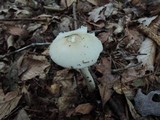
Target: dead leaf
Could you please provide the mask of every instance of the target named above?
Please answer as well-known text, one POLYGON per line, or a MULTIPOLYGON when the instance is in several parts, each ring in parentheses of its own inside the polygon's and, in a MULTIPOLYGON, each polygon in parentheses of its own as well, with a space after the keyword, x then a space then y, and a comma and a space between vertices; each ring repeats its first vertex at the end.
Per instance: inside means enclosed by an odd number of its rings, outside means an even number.
POLYGON ((47 88, 52 94, 57 96, 60 95, 60 91, 61 85, 57 83, 52 84, 49 88, 48 86, 47 88))
POLYGON ((27 113, 24 109, 21 109, 18 114, 14 120, 30 120, 30 119, 27 113))
POLYGON ((28 28, 27 29, 28 32, 30 33, 36 30, 41 27, 41 24, 31 24, 33 23, 29 24, 28 28))
POLYGON ((128 103, 129 110, 133 118, 136 120, 140 119, 140 116, 135 109, 131 101, 126 97, 127 105, 128 103))
POLYGON ((12 26, 8 28, 8 32, 12 35, 16 35, 20 36, 25 35, 26 36, 28 32, 27 31, 26 29, 14 26, 12 26))
POLYGON ((18 18, 29 18, 32 14, 33 13, 29 10, 22 10, 18 9, 16 12, 15 16, 18 18))
POLYGON ((72 27, 73 19, 70 17, 64 17, 62 18, 61 19, 61 23, 59 25, 59 31, 64 32, 70 31, 71 25, 72 27))
POLYGON ((94 20, 92 21, 96 22, 100 20, 105 20, 105 17, 103 13, 102 15, 102 11, 104 8, 104 6, 97 8, 93 10, 90 12, 89 13, 89 20, 94 20))
POLYGON ((135 80, 140 76, 138 72, 137 72, 135 68, 130 68, 126 70, 122 73, 122 80, 121 78, 122 83, 127 83, 135 80))
POLYGON ((62 93, 61 94, 66 96, 70 95, 69 96, 73 94, 75 91, 74 90, 76 87, 75 81, 73 79, 73 73, 68 69, 65 69, 57 71, 55 76, 54 79, 55 82, 61 85, 62 89, 62 93))
POLYGON ((70 108, 68 107, 73 105, 75 100, 75 96, 68 96, 62 95, 64 96, 59 97, 57 103, 57 104, 59 111, 62 111, 60 112, 67 110, 67 108, 70 108))
POLYGON ((113 29, 114 27, 114 29, 113 33, 116 35, 123 32, 121 31, 124 31, 124 19, 120 19, 119 18, 118 23, 108 23, 110 24, 106 27, 111 28, 113 29))
POLYGON ((79 113, 85 115, 90 113, 93 109, 94 108, 93 105, 92 105, 89 103, 86 103, 78 105, 75 109, 75 113, 79 113))
POLYGON ((135 29, 134 28, 132 29, 125 28, 125 32, 126 38, 124 38, 123 42, 124 40, 124 44, 126 44, 126 48, 132 52, 134 53, 138 53, 137 52, 139 49, 143 41, 144 37, 142 34, 141 34, 135 29))
POLYGON ((156 45, 151 39, 147 38, 146 38, 142 44, 139 50, 140 55, 137 56, 138 61, 144 66, 144 72, 147 71, 154 71, 154 65, 153 67, 154 63, 155 56, 156 50, 156 45))
POLYGON ((33 78, 37 76, 39 76, 44 73, 45 73, 45 70, 50 67, 50 63, 48 61, 45 56, 41 55, 29 55, 27 56, 27 55, 22 58, 18 60, 18 61, 22 59, 22 62, 18 62, 20 63, 16 66, 18 66, 18 70, 21 80, 28 80, 33 78))
POLYGON ((28 90, 29 86, 23 85, 21 91, 21 92, 23 95, 27 104, 30 105, 31 105, 31 94, 28 90))
POLYGON ((78 1, 76 0, 61 0, 61 5, 65 7, 66 9, 66 7, 70 7, 73 3, 74 2, 78 1))
POLYGON ((112 3, 109 3, 105 5, 97 8, 93 10, 90 12, 89 13, 90 17, 89 15, 89 20, 94 20, 92 21, 96 22, 100 20, 105 20, 105 18, 107 18, 111 16, 113 12, 117 11, 117 10, 112 3))
POLYGON ((9 67, 6 63, 2 62, 0 62, 0 73, 6 73, 9 67))
POLYGON ((27 5, 27 1, 25 0, 15 0, 16 5, 17 4, 20 4, 27 5))
POLYGON ((105 104, 110 98, 113 92, 112 88, 114 83, 118 78, 112 75, 111 72, 111 63, 109 59, 107 58, 102 58, 100 63, 97 65, 96 64, 96 68, 100 73, 104 74, 102 75, 104 76, 98 79, 100 83, 98 86, 100 93, 100 94, 102 101, 104 107, 105 104))
POLYGON ((157 16, 151 16, 153 17, 148 17, 140 18, 139 17, 138 22, 144 25, 145 26, 149 26, 151 22, 157 18, 157 16))
POLYGON ((98 37, 103 44, 105 42, 108 41, 108 37, 109 37, 111 33, 109 32, 102 32, 98 34, 98 37))
POLYGON ((38 1, 32 0, 15 0, 15 4, 18 4, 16 5, 23 7, 21 6, 25 7, 23 6, 28 6, 33 8, 37 8, 38 3, 36 2, 38 1))
POLYGON ((59 98, 58 96, 57 105, 60 111, 64 111, 70 106, 75 103, 75 99, 77 98, 76 95, 75 87, 76 89, 76 84, 75 82, 77 81, 73 81, 73 74, 70 70, 69 72, 69 69, 65 69, 63 70, 57 71, 57 72, 54 78, 54 82, 56 82, 53 84, 57 84, 54 89, 56 88, 57 89, 58 87, 58 90, 60 86, 61 87, 61 91, 62 92, 58 91, 56 91, 61 93, 57 93, 57 94, 61 94, 61 95, 59 98))
POLYGON ((78 1, 77 7, 78 11, 85 12, 83 13, 87 13, 91 11, 93 7, 92 4, 88 3, 90 2, 84 1, 78 1))
POLYGON ((10 113, 14 108, 15 110, 15 108, 19 102, 20 98, 21 100, 21 96, 20 94, 19 96, 17 91, 8 92, 5 96, 4 94, 1 89, 0 93, 0 97, 1 95, 0 100, 0 119, 4 118, 4 117, 10 113))
POLYGON ((95 23, 91 21, 87 21, 88 23, 96 27, 101 28, 105 27, 105 25, 104 21, 99 21, 95 23))
POLYGON ((88 2, 96 6, 98 5, 98 0, 87 0, 88 2))
POLYGON ((153 115, 156 116, 160 116, 160 103, 158 102, 153 101, 153 96, 157 94, 160 95, 160 91, 156 90, 158 91, 152 91, 146 95, 141 92, 141 90, 140 88, 137 92, 137 93, 134 99, 135 103, 135 106, 139 113, 143 116, 153 115))

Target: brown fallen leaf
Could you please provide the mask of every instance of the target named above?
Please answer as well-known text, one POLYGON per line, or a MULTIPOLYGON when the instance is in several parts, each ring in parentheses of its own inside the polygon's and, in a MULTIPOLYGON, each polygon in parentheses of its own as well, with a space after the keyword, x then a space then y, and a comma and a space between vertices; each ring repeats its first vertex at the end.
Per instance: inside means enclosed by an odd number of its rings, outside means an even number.
POLYGON ((93 7, 93 5, 86 1, 78 1, 77 8, 77 10, 82 12, 87 13, 91 11, 93 7))
POLYGON ((26 29, 15 26, 10 26, 8 29, 8 33, 10 33, 12 35, 16 35, 20 36, 25 35, 25 37, 28 33, 26 29))
POLYGON ((60 92, 61 85, 57 83, 52 84, 49 88, 48 86, 47 88, 50 92, 51 93, 56 96, 57 96, 61 93, 60 92))
POLYGON ((137 31, 136 29, 132 28, 133 29, 125 28, 125 32, 126 38, 124 38, 123 42, 124 40, 124 44, 126 44, 126 46, 127 50, 131 51, 133 53, 137 53, 138 49, 139 49, 142 42, 143 42, 144 36, 137 31))
POLYGON ((75 109, 75 113, 79 113, 84 115, 87 114, 88 114, 93 110, 94 106, 89 103, 86 103, 78 105, 75 109))
POLYGON ((19 100, 20 100, 22 96, 17 93, 19 92, 16 91, 8 92, 5 96, 2 89, 0 89, 0 97, 1 95, 0 100, 0 119, 2 119, 6 116, 11 113, 12 110, 16 107, 19 102, 19 100))
POLYGON ((102 32, 98 34, 98 37, 102 43, 107 42, 109 37, 111 34, 110 32, 102 32))
POLYGON ((136 80, 139 76, 140 78, 139 72, 137 72, 135 68, 130 68, 126 70, 122 73, 122 80, 121 78, 122 83, 126 83, 136 80))
POLYGON ((60 90, 55 94, 59 95, 58 94, 62 96, 58 97, 57 101, 57 105, 60 111, 65 111, 70 105, 71 107, 73 103, 74 104, 77 97, 76 96, 76 90, 75 92, 76 85, 74 80, 73 79, 73 72, 72 72, 68 69, 65 69, 61 70, 57 71, 57 72, 54 78, 54 82, 53 85, 55 85, 51 87, 54 87, 51 89, 54 91, 52 91, 53 93, 57 92, 52 89, 58 89, 60 90))
POLYGON ((33 78, 37 76, 39 76, 45 73, 45 70, 50 67, 50 63, 48 61, 45 57, 46 56, 40 55, 29 55, 27 56, 27 55, 23 57, 23 55, 18 61, 18 70, 21 80, 28 80, 33 78), (19 62, 20 61, 22 62, 19 62))
POLYGON ((101 73, 103 74, 103 77, 102 77, 97 80, 101 83, 98 85, 99 90, 103 105, 104 106, 105 104, 110 98, 113 92, 112 88, 114 84, 114 82, 118 79, 120 78, 118 77, 116 77, 111 74, 111 63, 109 59, 104 57, 101 59, 101 60, 100 64, 96 65, 96 69, 101 73))
POLYGON ((57 103, 57 104, 59 111, 62 111, 60 112, 67 110, 67 107, 68 109, 70 105, 71 107, 73 103, 74 105, 75 96, 70 96, 64 95, 60 97, 59 96, 57 103))

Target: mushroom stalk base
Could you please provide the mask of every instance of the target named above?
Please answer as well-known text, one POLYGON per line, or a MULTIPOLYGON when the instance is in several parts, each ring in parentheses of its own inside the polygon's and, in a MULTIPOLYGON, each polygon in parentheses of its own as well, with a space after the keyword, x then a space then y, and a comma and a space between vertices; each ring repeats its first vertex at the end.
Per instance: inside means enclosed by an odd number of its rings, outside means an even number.
POLYGON ((80 69, 82 74, 85 79, 88 89, 90 92, 94 91, 96 86, 95 87, 95 83, 92 76, 91 75, 88 69, 88 67, 80 69))

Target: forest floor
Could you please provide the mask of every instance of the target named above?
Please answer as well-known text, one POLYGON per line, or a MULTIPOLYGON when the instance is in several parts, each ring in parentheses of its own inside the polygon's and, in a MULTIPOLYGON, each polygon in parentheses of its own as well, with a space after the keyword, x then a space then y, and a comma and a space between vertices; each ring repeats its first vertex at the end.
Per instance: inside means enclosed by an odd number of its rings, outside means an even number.
POLYGON ((160 48, 159 50, 160 42, 160 0, 99 0, 1 0, 0 3, 0 120, 158 120, 160 115, 160 48), (51 60, 49 53, 49 45, 60 33, 72 31, 82 27, 81 26, 87 27, 89 33, 94 33, 96 37, 100 40, 103 45, 103 49, 96 63, 89 68, 96 84, 96 88, 93 92, 89 92, 83 76, 79 70, 64 68, 58 65, 51 60))

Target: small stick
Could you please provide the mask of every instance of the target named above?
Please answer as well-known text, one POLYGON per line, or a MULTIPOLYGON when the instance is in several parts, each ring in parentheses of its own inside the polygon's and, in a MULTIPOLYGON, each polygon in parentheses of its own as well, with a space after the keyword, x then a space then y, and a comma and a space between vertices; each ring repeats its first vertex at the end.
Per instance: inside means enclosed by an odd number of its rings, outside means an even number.
POLYGON ((122 68, 116 69, 112 69, 113 74, 114 73, 119 72, 125 70, 129 68, 135 67, 142 64, 140 63, 142 62, 136 64, 130 65, 128 65, 122 68))
POLYGON ((0 19, 0 22, 5 22, 5 21, 9 22, 12 21, 10 22, 15 21, 37 21, 35 22, 40 21, 44 21, 44 22, 48 20, 47 18, 39 19, 25 18, 17 18, 13 19, 0 19))
POLYGON ((73 2, 73 9, 72 9, 74 21, 74 29, 77 29, 77 21, 76 8, 76 2, 73 2))
POLYGON ((16 50, 12 52, 8 53, 4 55, 2 55, 1 54, 0 59, 2 59, 9 56, 22 51, 27 49, 31 47, 39 46, 50 45, 50 43, 33 43, 31 44, 16 50))

